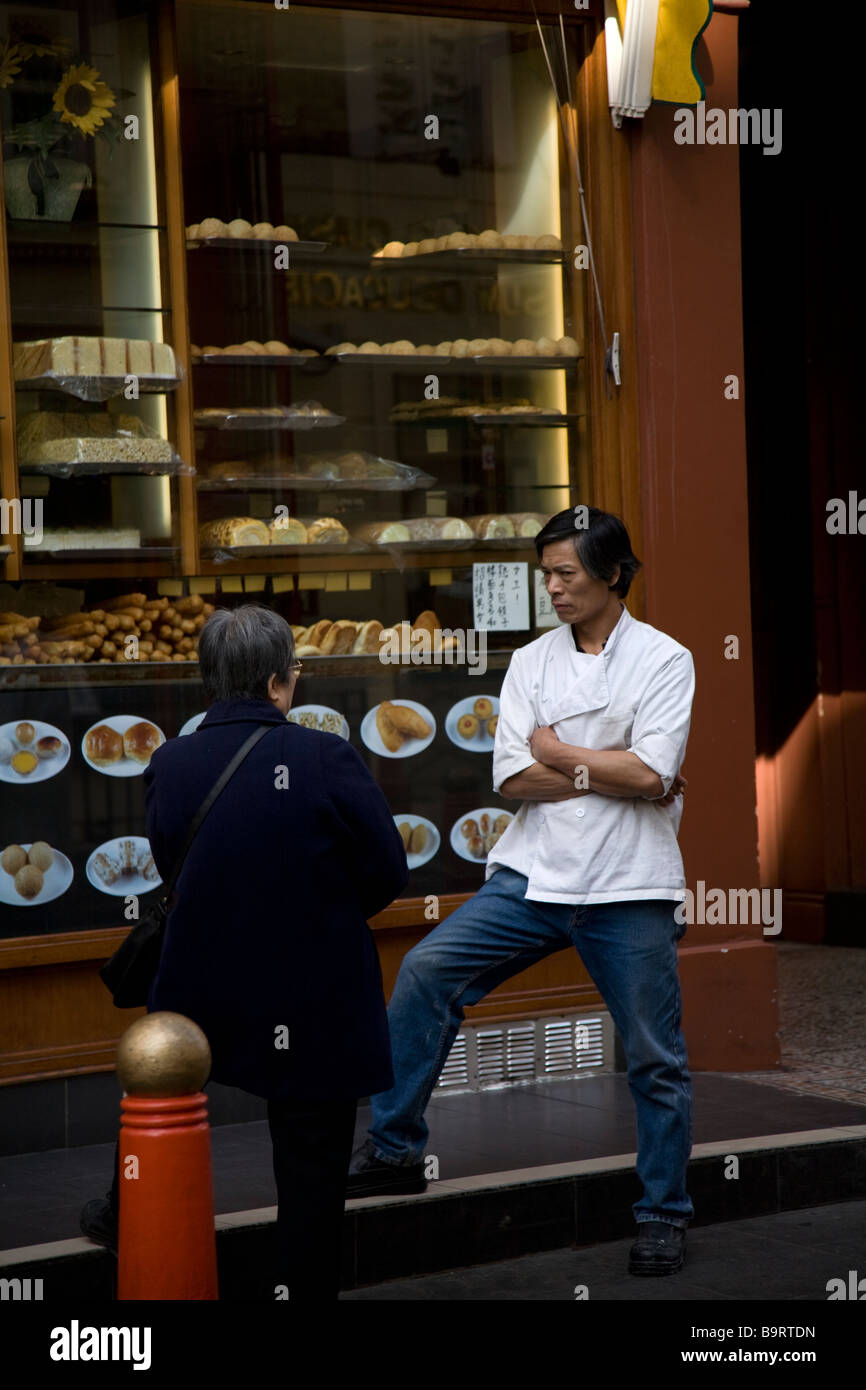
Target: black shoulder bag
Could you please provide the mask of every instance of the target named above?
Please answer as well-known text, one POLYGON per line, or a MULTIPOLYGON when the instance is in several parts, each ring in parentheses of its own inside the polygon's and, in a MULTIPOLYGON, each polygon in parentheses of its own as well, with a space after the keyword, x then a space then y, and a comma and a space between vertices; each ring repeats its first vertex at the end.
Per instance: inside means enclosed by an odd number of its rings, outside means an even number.
POLYGON ((231 778, 252 749, 273 725, 265 724, 256 729, 238 750, 211 789, 192 820, 184 844, 159 901, 148 909, 115 952, 99 971, 101 978, 112 995, 115 1007, 128 1008, 144 1005, 158 969, 167 919, 176 882, 192 843, 205 818, 231 778))

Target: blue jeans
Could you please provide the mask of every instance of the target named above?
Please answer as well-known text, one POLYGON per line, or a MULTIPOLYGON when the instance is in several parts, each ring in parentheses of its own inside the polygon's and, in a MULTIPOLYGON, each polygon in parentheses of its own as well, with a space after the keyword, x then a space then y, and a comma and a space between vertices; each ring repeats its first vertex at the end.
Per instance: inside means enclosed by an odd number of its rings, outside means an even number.
POLYGON ((575 906, 526 900, 527 877, 505 868, 497 870, 479 891, 408 953, 402 963, 388 1012, 396 1084, 372 1099, 373 1120, 369 1131, 377 1158, 398 1165, 421 1161, 429 1133, 423 1114, 468 1006, 477 1003, 497 985, 557 950, 573 944, 604 1000, 624 1043, 630 1088, 636 1104, 638 1138, 637 1171, 644 1193, 633 1209, 637 1221, 662 1220, 685 1228, 694 1210, 686 1190, 686 1170, 691 1147, 691 1084, 681 1024, 681 1006, 676 947, 685 930, 674 918, 675 901, 653 900, 575 906))

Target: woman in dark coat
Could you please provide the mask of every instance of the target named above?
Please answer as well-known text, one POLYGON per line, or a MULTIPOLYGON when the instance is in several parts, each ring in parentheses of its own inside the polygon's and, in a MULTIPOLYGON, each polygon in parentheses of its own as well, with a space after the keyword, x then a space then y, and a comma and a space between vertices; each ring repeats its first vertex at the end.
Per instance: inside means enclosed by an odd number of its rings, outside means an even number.
POLYGON ((357 752, 343 738, 286 722, 299 670, 290 627, 270 609, 245 606, 213 613, 200 634, 199 663, 209 709, 196 733, 169 741, 156 751, 145 774, 147 834, 160 875, 167 880, 195 812, 232 756, 258 725, 272 726, 245 759, 210 811, 192 845, 181 872, 148 1008, 183 1013, 201 1026, 212 1048, 212 1079, 267 1098, 278 1198, 279 1283, 287 1285, 290 1299, 336 1297, 339 1281, 340 1232, 357 1099, 393 1086, 386 1010, 377 951, 367 920, 401 893, 408 879, 405 850, 384 797, 357 752))

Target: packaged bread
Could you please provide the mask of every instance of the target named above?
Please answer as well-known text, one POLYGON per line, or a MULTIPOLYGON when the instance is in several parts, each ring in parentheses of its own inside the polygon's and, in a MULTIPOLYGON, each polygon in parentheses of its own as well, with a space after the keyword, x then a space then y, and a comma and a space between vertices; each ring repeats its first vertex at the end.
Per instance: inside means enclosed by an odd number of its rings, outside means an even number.
POLYGON ((484 514, 466 518, 468 524, 477 538, 483 540, 512 538, 515 534, 514 524, 510 516, 503 514, 484 514))
POLYGON ((281 545, 294 544, 304 545, 308 543, 307 528, 298 518, 280 515, 270 522, 268 527, 271 545, 281 545))
POLYGON ((353 533, 357 538, 369 543, 378 544, 389 544, 406 542, 411 539, 410 532, 405 524, 398 522, 374 522, 363 524, 355 528, 353 533))
POLYGON ((271 542, 268 528, 262 521, 249 517, 231 517, 204 523, 199 528, 199 540, 204 546, 227 547, 267 545, 271 542))
POLYGON ((458 517, 428 517, 409 519, 405 523, 412 541, 441 541, 472 538, 473 532, 467 523, 458 517))
POLYGON ((15 380, 26 380, 47 375, 59 378, 147 376, 176 378, 177 372, 173 350, 169 345, 146 340, 115 338, 66 336, 56 338, 33 340, 13 344, 13 367, 15 380))
POLYGON ((346 544, 350 538, 347 530, 339 521, 332 517, 320 517, 307 526, 307 544, 346 544))
POLYGON ((67 463, 138 462, 169 462, 175 457, 170 443, 148 427, 136 416, 104 412, 37 411, 20 417, 17 430, 18 455, 21 463, 62 462, 67 463))

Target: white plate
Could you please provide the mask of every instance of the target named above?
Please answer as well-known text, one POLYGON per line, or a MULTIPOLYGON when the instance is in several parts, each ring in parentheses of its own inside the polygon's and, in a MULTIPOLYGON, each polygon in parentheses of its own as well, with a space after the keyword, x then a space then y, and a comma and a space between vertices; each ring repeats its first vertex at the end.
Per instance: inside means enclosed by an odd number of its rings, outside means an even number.
POLYGON ((362 741, 369 750, 379 756, 390 758, 402 758, 416 755, 428 747, 436 736, 436 722, 431 712, 424 705, 411 700, 402 699, 390 701, 392 704, 405 706, 419 713, 431 727, 431 732, 424 738, 411 737, 404 739, 401 748, 393 752, 385 748, 377 729, 376 720, 377 705, 367 712, 362 722, 360 732, 362 741))
POLYGON ((501 807, 481 807, 466 812, 457 819, 450 830, 450 843, 452 848, 457 855, 471 863, 480 864, 486 863, 487 855, 477 858, 470 853, 467 848, 468 841, 462 834, 460 828, 464 820, 471 818, 477 822, 485 812, 491 817, 491 826, 501 814, 510 814, 513 821, 513 813, 504 812, 501 807))
POLYGON ((88 857, 85 870, 88 880, 95 889, 108 895, 122 897, 130 895, 142 896, 160 886, 161 878, 150 882, 138 873, 123 873, 112 886, 103 883, 93 871, 92 862, 96 855, 101 852, 111 856, 115 854, 122 839, 131 839, 140 858, 150 852, 149 840, 142 836, 121 836, 99 845, 88 857))
MULTIPOLYGON (((45 904, 63 895, 67 890, 72 882, 74 875, 72 864, 66 856, 52 846, 54 850, 54 863, 44 876, 43 889, 34 899, 24 899, 15 890, 13 876, 0 869, 0 902, 11 906, 30 907, 45 904)), ((29 852, 32 842, 20 846, 29 852)))
POLYGON ((38 720, 15 720, 0 726, 0 737, 8 738, 12 743, 16 751, 35 751, 36 742, 40 737, 55 736, 61 738, 62 748, 54 758, 38 759, 37 765, 30 774, 21 774, 13 770, 10 762, 0 762, 0 780, 11 783, 22 784, 45 781, 59 773, 68 763, 70 755, 70 745, 68 739, 59 728, 38 720), (28 745, 21 745, 15 737, 15 729, 20 722, 31 722, 35 731, 33 741, 28 745))
POLYGON ((203 711, 190 717, 181 728, 178 736, 184 736, 194 733, 198 728, 208 711, 203 711))
MULTIPOLYGON (((457 722, 462 715, 474 713, 473 705, 478 696, 468 696, 454 705, 447 713, 444 727, 447 737, 457 746, 468 751, 482 753, 491 753, 494 747, 494 738, 489 735, 485 727, 481 727, 474 738, 463 738, 457 732, 457 722)), ((489 694, 486 698, 493 704, 493 715, 499 715, 499 698, 489 694)))
MULTIPOLYGON (((345 739, 349 738, 349 725, 344 715, 331 707, 317 704, 308 704, 291 708, 287 717, 289 723, 298 723, 291 716, 305 713, 314 715, 320 719, 325 715, 333 715, 341 721, 341 729, 332 731, 345 739)), ((300 724, 299 727, 306 727, 300 724)))
POLYGON ((86 739, 91 730, 101 725, 105 725, 122 735, 133 725, 140 722, 146 722, 155 725, 165 742, 165 735, 154 722, 139 715, 117 715, 98 720, 87 731, 82 739, 81 750, 85 762, 94 770, 105 775, 115 777, 128 777, 142 775, 147 766, 123 755, 116 763, 102 768, 90 760, 85 751, 86 739))
POLYGON ((406 821, 413 829, 419 825, 423 825, 428 831, 428 840, 424 850, 418 853, 407 853, 407 862, 410 870, 417 868, 432 859, 439 850, 441 841, 439 830, 431 821, 424 817, 408 813, 403 815, 393 815, 394 822, 397 826, 406 821))

